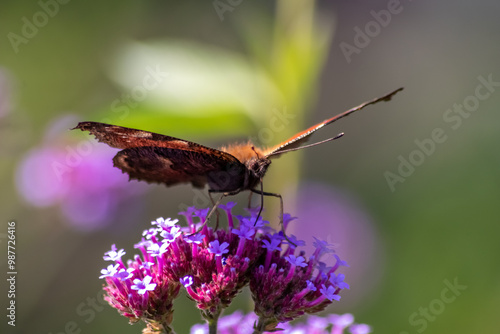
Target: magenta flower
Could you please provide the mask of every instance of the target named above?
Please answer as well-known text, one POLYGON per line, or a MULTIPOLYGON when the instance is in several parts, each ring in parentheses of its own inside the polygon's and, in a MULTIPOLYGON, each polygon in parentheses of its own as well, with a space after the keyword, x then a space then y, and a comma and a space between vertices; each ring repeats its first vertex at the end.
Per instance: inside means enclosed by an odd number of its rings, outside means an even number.
POLYGON ((147 291, 153 291, 157 285, 156 283, 150 283, 152 279, 152 277, 148 275, 142 279, 134 279, 134 284, 130 286, 132 290, 137 290, 139 294, 143 295, 147 291))
POLYGON ((331 302, 340 300, 339 292, 343 289, 350 287, 343 281, 344 275, 335 276, 334 272, 342 265, 346 264, 338 259, 337 264, 331 268, 327 268, 318 260, 324 255, 332 254, 331 250, 326 243, 316 240, 316 252, 306 261, 304 255, 294 256, 295 248, 290 245, 281 253, 281 246, 279 242, 282 238, 274 235, 269 237, 269 241, 264 241, 262 246, 266 253, 261 262, 253 269, 250 281, 250 288, 255 304, 255 313, 260 317, 256 328, 262 331, 275 329, 278 323, 290 321, 306 313, 314 313, 322 310, 331 302))
POLYGON ((108 265, 108 267, 104 269, 101 270, 101 274, 102 274, 99 278, 111 277, 115 275, 117 273, 117 269, 119 265, 120 264, 117 264, 113 265, 108 265))
POLYGON ((365 324, 354 324, 349 328, 349 332, 353 334, 366 334, 371 333, 371 327, 365 324))
POLYGON ((102 258, 106 261, 121 261, 121 257, 126 254, 124 250, 122 249, 121 249, 117 251, 115 244, 113 244, 111 250, 105 253, 105 256, 102 258))
POLYGON ((200 232, 195 233, 197 224, 205 222, 207 210, 189 209, 181 214, 185 215, 188 227, 180 227, 177 220, 159 218, 152 222, 153 227, 144 231, 142 240, 134 246, 141 254, 124 263, 122 259, 125 252, 114 245, 105 253, 104 260, 116 262, 102 270, 100 278, 105 279, 106 300, 132 323, 142 320, 146 323, 151 333, 156 329, 170 334, 173 311, 173 301, 178 295, 181 285, 185 288, 189 298, 193 300, 212 331, 217 327, 220 315, 242 288, 249 284, 254 301, 258 321, 255 333, 275 329, 279 322, 285 323, 305 313, 312 313, 322 310, 334 300, 340 300, 339 291, 348 287, 342 274, 337 274, 336 270, 345 263, 338 259, 336 267, 328 268, 319 262, 320 256, 331 254, 330 245, 318 241, 315 253, 308 257, 301 251, 286 242, 284 237, 267 226, 267 222, 253 215, 247 217, 233 216, 231 210, 234 205, 228 204, 222 208, 227 214, 228 228, 215 230, 206 224, 200 232))
POLYGON ((221 245, 220 245, 218 240, 214 240, 209 244, 208 251, 211 253, 215 254, 215 256, 219 256, 219 257, 228 252, 227 247, 230 245, 226 242, 225 242, 221 245))

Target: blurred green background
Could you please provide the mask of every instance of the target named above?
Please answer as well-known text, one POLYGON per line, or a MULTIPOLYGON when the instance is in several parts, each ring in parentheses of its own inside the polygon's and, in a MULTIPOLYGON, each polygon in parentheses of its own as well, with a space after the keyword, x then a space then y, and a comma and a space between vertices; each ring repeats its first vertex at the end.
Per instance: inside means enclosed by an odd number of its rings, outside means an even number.
MULTIPOLYGON (((223 1, 44 1, 36 2, 2 1, 0 13, 0 52, 1 254, 6 254, 7 221, 17 221, 16 328, 7 326, 5 314, 0 326, 2 333, 140 333, 142 325, 131 326, 112 308, 93 301, 101 292, 100 269, 106 266, 101 256, 114 243, 127 250, 126 258, 133 257, 133 245, 152 219, 176 215, 186 205, 208 205, 202 192, 195 192, 185 184, 174 188, 123 182, 110 160, 115 151, 101 145, 89 144, 88 135, 67 131, 81 120, 101 121, 163 133, 215 147, 228 142, 252 140, 262 146, 274 145, 314 123, 402 86, 406 88, 389 103, 380 103, 320 131, 313 139, 320 140, 345 132, 343 139, 300 152, 291 153, 275 161, 265 179, 264 189, 284 194, 286 210, 300 217, 290 231, 311 244, 310 231, 339 245, 339 252, 352 266, 345 272, 352 289, 326 311, 333 313, 353 312, 357 321, 370 324, 377 333, 498 333, 500 322, 497 315, 500 305, 500 218, 500 157, 499 152, 500 60, 500 4, 496 1, 223 1), (446 290, 450 284, 459 284, 458 290, 446 290)), ((176 301, 174 327, 182 334, 201 319, 184 295, 176 301)), ((230 309, 252 310, 248 292, 244 292, 230 309)), ((266 217, 276 223, 277 202, 266 198, 266 217)), ((7 305, 7 285, 3 282, 1 296, 3 313, 7 305)), ((240 195, 236 198, 243 208, 248 196, 240 195)), ((8 272, 4 255, 0 261, 3 272, 8 272)))

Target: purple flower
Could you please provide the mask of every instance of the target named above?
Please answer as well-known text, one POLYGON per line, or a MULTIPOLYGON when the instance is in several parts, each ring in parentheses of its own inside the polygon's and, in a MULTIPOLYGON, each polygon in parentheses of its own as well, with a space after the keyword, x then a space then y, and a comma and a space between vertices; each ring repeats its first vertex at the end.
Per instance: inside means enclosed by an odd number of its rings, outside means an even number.
POLYGON ((120 249, 119 251, 116 251, 116 248, 114 244, 113 244, 111 250, 105 253, 105 256, 102 258, 106 261, 120 261, 122 256, 127 253, 123 250, 124 249, 120 249))
MULTIPOLYGON (((139 265, 139 269, 143 269, 150 270, 152 265, 156 264, 153 262, 145 261, 147 262, 143 262, 139 265)), ((131 269, 133 268, 128 268, 131 269)))
POLYGON ((226 253, 228 253, 228 249, 227 249, 229 245, 226 241, 221 244, 220 245, 218 240, 216 240, 211 242, 210 242, 208 250, 209 252, 214 254, 219 257, 226 253))
POLYGON ((102 269, 101 272, 102 275, 98 278, 110 277, 108 276, 113 276, 116 274, 119 264, 114 264, 116 265, 107 265, 109 266, 105 269, 102 269))
POLYGON ((194 211, 194 216, 200 218, 203 222, 204 220, 208 214, 208 213, 210 210, 210 208, 205 208, 207 209, 201 209, 194 211))
POLYGON ((164 239, 161 241, 165 243, 170 243, 174 242, 176 238, 178 238, 181 234, 180 227, 176 226, 172 226, 174 227, 170 227, 169 230, 163 230, 160 234, 164 239))
POLYGON ((312 282, 308 280, 306 280, 306 289, 310 291, 316 291, 317 289, 313 282, 312 282))
POLYGON ((349 285, 348 284, 344 282, 345 276, 346 275, 342 274, 335 275, 333 272, 330 276, 330 282, 335 286, 341 289, 349 289, 349 285))
POLYGON ((240 237, 245 239, 252 240, 252 238, 255 233, 255 229, 246 225, 242 225, 239 229, 234 229, 233 228, 232 233, 240 237))
POLYGON ((344 266, 349 267, 349 266, 346 261, 342 260, 341 260, 339 256, 335 254, 334 256, 336 259, 336 265, 339 266, 344 266))
POLYGON ((294 235, 289 235, 287 240, 283 241, 290 245, 290 247, 296 248, 297 247, 302 247, 306 245, 305 241, 304 240, 300 240, 294 235))
POLYGON ((146 239, 151 239, 157 235, 158 233, 158 229, 156 228, 149 228, 148 230, 144 230, 142 234, 146 239))
POLYGON ((355 334, 367 334, 372 332, 371 328, 369 325, 363 324, 355 324, 351 326, 350 325, 349 331, 350 333, 355 334))
POLYGON ((334 253, 333 246, 333 245, 327 243, 326 241, 317 239, 316 237, 313 237, 315 241, 313 244, 317 249, 321 255, 325 253, 334 253))
POLYGON ((236 202, 229 202, 225 205, 222 204, 218 206, 220 208, 226 212, 226 214, 228 221, 228 228, 231 229, 234 227, 234 221, 233 216, 231 212, 232 208, 236 205, 236 202))
POLYGON ((265 248, 269 251, 267 252, 280 251, 283 250, 278 246, 280 245, 282 241, 281 238, 280 238, 273 236, 272 236, 270 241, 264 239, 262 242, 263 243, 262 248, 265 248))
POLYGON ((286 230, 288 226, 289 223, 294 220, 298 218, 296 217, 292 217, 290 214, 286 213, 284 214, 283 215, 283 221, 284 229, 286 230))
POLYGON ((332 287, 334 286, 330 286, 326 287, 323 283, 321 288, 320 291, 327 299, 331 301, 335 300, 339 301, 341 297, 337 294, 336 293, 336 288, 332 287))
POLYGON ((225 204, 220 204, 219 206, 222 210, 229 211, 235 206, 236 206, 236 202, 233 202, 232 201, 228 202, 228 203, 224 205, 225 204))
POLYGON ((147 253, 154 257, 156 257, 160 256, 167 251, 167 247, 170 245, 167 243, 160 244, 154 243, 150 245, 147 250, 147 253))
POLYGON ((294 266, 305 267, 307 266, 307 263, 303 262, 305 261, 304 257, 301 256, 297 257, 294 255, 288 255, 290 256, 286 256, 285 258, 288 262, 294 266))
POLYGON ((336 314, 329 316, 329 320, 332 325, 336 328, 342 330, 350 326, 354 321, 354 317, 352 314, 346 313, 347 314, 340 315, 336 315, 336 314))
POLYGON ((189 243, 200 244, 203 240, 205 237, 205 235, 198 233, 197 234, 193 234, 188 236, 184 238, 185 241, 189 243))
POLYGON ((186 276, 180 279, 180 283, 186 288, 192 285, 193 283, 193 277, 189 275, 186 276))
POLYGON ((255 215, 250 216, 252 217, 237 216, 241 223, 241 225, 245 225, 249 227, 251 227, 255 229, 260 229, 266 226, 269 222, 265 221, 260 215, 257 219, 257 216, 255 215))
POLYGON ((150 283, 152 279, 152 277, 148 275, 143 280, 139 279, 135 279, 133 280, 134 284, 131 287, 132 290, 137 290, 139 294, 145 294, 146 291, 153 291, 157 285, 156 283, 150 283))
POLYGON ((121 269, 112 276, 121 280, 125 280, 130 278, 133 277, 133 272, 136 270, 133 268, 128 268, 127 270, 123 269, 121 269))
POLYGON ((200 325, 202 324, 197 324, 193 326, 190 331, 190 334, 209 334, 208 324, 200 325))
POLYGON ((135 244, 134 243, 134 248, 143 248, 147 249, 152 243, 152 241, 150 240, 145 240, 143 237, 142 240, 139 242, 135 244))
POLYGON ((171 220, 170 218, 167 218, 167 220, 161 217, 160 217, 150 223, 152 223, 152 225, 157 225, 159 229, 167 230, 172 227, 174 226, 178 223, 178 219, 171 220))

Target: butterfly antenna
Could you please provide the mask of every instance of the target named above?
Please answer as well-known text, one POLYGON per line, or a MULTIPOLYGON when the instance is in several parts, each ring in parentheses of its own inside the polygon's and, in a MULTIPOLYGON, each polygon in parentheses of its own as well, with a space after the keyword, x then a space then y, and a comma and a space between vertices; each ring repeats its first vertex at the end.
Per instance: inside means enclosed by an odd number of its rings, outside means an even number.
MULTIPOLYGON (((331 141, 335 140, 344 136, 344 132, 340 133, 336 136, 322 141, 311 144, 306 145, 295 148, 288 149, 279 151, 280 152, 276 152, 276 154, 280 154, 288 152, 300 150, 306 148, 312 147, 318 145, 331 141)), ((272 156, 274 154, 272 154, 268 156, 272 156)))
POLYGON ((256 154, 257 158, 261 158, 260 157, 258 153, 255 148, 255 146, 251 146, 251 148, 254 152, 256 154))

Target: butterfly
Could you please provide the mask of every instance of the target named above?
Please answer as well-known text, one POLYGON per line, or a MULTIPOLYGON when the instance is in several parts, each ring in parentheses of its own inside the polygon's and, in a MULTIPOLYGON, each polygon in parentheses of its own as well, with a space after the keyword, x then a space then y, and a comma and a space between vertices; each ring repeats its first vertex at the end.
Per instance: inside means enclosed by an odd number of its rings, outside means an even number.
POLYGON ((261 211, 264 195, 279 197, 281 202, 281 212, 283 212, 283 203, 281 195, 262 191, 262 181, 273 159, 287 152, 327 142, 341 137, 343 133, 323 141, 309 145, 301 146, 316 131, 367 106, 383 101, 387 101, 404 88, 400 88, 381 97, 372 100, 323 121, 295 135, 283 142, 270 148, 258 148, 250 143, 229 145, 216 149, 178 138, 151 132, 96 122, 80 122, 74 129, 86 131, 95 136, 97 140, 115 148, 121 149, 113 159, 114 166, 128 174, 130 178, 145 181, 151 183, 160 183, 170 186, 181 183, 190 183, 197 188, 204 188, 208 183, 209 193, 223 193, 220 198, 207 216, 207 220, 223 198, 247 190, 261 195, 261 211), (260 190, 255 189, 260 184, 260 190))

